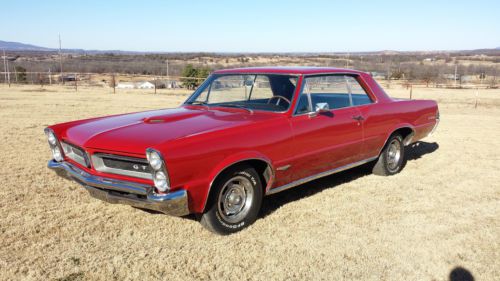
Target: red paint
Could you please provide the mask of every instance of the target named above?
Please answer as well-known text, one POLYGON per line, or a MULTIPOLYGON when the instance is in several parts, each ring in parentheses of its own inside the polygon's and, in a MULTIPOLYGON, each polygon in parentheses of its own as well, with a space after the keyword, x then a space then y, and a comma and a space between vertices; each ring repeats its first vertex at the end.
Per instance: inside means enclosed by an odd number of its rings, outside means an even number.
MULTIPOLYGON (((436 123, 437 103, 430 100, 398 100, 390 98, 367 73, 352 70, 328 68, 248 68, 216 71, 217 74, 230 73, 272 73, 295 74, 300 76, 292 105, 287 112, 279 113, 256 111, 252 114, 245 110, 234 108, 211 107, 209 111, 205 106, 185 105, 178 108, 149 111, 76 121, 50 126, 59 138, 84 148, 88 153, 105 152, 145 158, 145 150, 150 147, 159 150, 163 155, 167 164, 173 191, 182 188, 188 190, 190 210, 195 213, 202 212, 212 182, 219 172, 231 164, 248 159, 259 159, 270 163, 276 176, 272 188, 286 184, 294 180, 378 155, 390 134, 400 127, 409 127, 416 133, 413 142, 425 137, 436 123), (301 86, 304 75, 327 74, 332 73, 346 73, 358 76, 358 80, 375 103, 361 106, 331 110, 331 116, 323 114, 310 118, 307 114, 296 116, 292 114, 301 86), (355 115, 360 115, 365 119, 361 122, 351 118, 355 115), (281 171, 275 169, 290 164, 289 170, 281 171)), ((123 180, 153 184, 148 180, 97 172, 72 162, 90 173, 123 180)))

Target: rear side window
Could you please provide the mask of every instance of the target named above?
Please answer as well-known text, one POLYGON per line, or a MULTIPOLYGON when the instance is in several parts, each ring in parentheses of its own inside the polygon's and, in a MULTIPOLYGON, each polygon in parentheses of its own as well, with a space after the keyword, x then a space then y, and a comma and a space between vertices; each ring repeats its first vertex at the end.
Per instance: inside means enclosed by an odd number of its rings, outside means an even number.
POLYGON ((372 103, 372 101, 366 92, 355 78, 351 76, 346 76, 346 80, 350 88, 351 92, 352 101, 354 106, 368 104, 372 103))
POLYGON ((324 76, 320 76, 306 77, 304 87, 298 101, 298 105, 295 113, 298 114, 306 113, 315 110, 317 103, 327 103, 330 109, 336 109, 372 103, 372 101, 356 79, 355 77, 344 75, 326 75, 324 76), (308 94, 310 94, 310 105, 309 102, 308 94))

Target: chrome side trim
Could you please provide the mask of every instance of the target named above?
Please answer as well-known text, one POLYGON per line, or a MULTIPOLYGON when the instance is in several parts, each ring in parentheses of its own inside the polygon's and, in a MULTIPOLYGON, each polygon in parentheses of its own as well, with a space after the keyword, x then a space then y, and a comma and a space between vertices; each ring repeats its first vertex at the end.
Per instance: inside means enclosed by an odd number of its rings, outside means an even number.
POLYGON ((354 167, 359 166, 372 161, 378 158, 377 156, 370 158, 353 163, 340 167, 330 170, 313 175, 305 178, 300 179, 282 186, 271 189, 266 192, 266 195, 269 195, 277 193, 297 186, 314 180, 346 170, 354 167))
POLYGON ((277 171, 285 171, 291 167, 291 164, 287 164, 289 165, 286 165, 279 167, 276 168, 277 171))

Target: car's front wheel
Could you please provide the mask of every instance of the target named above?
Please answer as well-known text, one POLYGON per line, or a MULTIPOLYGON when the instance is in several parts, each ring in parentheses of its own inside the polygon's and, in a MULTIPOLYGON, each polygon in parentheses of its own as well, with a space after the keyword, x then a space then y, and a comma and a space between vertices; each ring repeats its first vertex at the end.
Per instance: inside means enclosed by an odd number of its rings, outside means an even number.
POLYGON ((402 170, 404 162, 404 146, 402 136, 398 134, 395 134, 390 137, 386 145, 382 151, 376 163, 373 168, 373 173, 377 175, 388 176, 398 173, 402 170))
POLYGON ((261 181, 255 169, 246 165, 241 165, 230 169, 222 174, 213 184, 206 211, 201 217, 201 224, 213 232, 221 234, 230 234, 238 231, 250 225, 256 220, 261 206, 263 194, 261 181))

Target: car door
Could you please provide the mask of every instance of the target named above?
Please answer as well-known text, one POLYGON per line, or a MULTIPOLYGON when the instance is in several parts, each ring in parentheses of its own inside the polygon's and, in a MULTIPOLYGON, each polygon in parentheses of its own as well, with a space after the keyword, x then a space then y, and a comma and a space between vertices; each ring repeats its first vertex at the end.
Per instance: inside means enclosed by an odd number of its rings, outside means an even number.
POLYGON ((291 179, 295 180, 333 169, 349 164, 360 161, 363 138, 362 116, 358 110, 353 104, 348 77, 344 75, 322 75, 305 77, 302 93, 299 95, 296 108, 290 122, 294 138, 294 154, 291 166, 291 179), (324 107, 322 112, 317 112, 316 108, 324 107), (325 104, 329 108, 325 111, 325 104))

